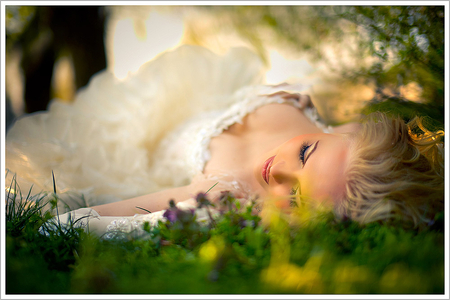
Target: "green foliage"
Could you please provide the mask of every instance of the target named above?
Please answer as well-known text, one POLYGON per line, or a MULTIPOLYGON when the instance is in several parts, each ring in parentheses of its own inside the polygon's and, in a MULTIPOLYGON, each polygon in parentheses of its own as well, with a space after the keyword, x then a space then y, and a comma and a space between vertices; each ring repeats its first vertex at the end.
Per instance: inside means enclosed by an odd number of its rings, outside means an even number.
POLYGON ((44 195, 39 194, 35 195, 31 195, 32 187, 24 199, 23 195, 17 183, 14 176, 13 179, 7 191, 6 198, 6 217, 7 231, 13 236, 19 236, 26 230, 32 230, 39 227, 41 224, 41 218, 40 214, 41 208, 45 205, 44 200, 44 195))
POLYGON ((369 114, 373 112, 383 112, 394 117, 400 116, 406 123, 411 120, 416 116, 420 116, 425 119, 424 126, 431 131, 444 130, 444 115, 441 107, 437 107, 433 105, 428 105, 402 99, 395 97, 387 97, 386 99, 380 100, 374 100, 367 104, 362 111, 363 114, 369 114))
MULTIPOLYGON (((327 66, 337 78, 360 82, 375 84, 375 96, 373 100, 377 103, 395 97, 404 100, 415 100, 401 93, 401 88, 411 83, 417 84, 421 91, 422 107, 429 107, 439 114, 438 119, 444 119, 444 6, 293 6, 222 6, 202 8, 217 16, 217 31, 235 31, 256 50, 264 60, 268 61, 268 48, 275 47, 293 55, 300 55, 327 66)), ((422 112, 419 107, 414 113, 422 112)))
MULTIPOLYGON (((368 69, 362 71, 376 79, 378 88, 389 85, 405 85, 410 82, 417 82, 423 89, 423 97, 436 105, 442 106, 444 98, 444 6, 359 6, 349 8, 338 13, 338 16, 348 20, 364 28, 368 38, 371 42, 367 44, 371 54, 379 58, 379 62, 374 64, 368 69)), ((355 75, 363 75, 363 72, 356 72, 355 75)))
MULTIPOLYGON (((47 226, 47 234, 39 233, 39 227, 50 218, 29 205, 19 214, 7 213, 6 258, 7 293, 63 294, 67 293, 158 294, 216 294, 331 293, 444 293, 444 239, 442 230, 443 214, 435 221, 439 226, 421 231, 404 230, 394 224, 383 224, 379 223, 362 226, 348 220, 336 222, 331 213, 313 222, 307 222, 300 226, 291 226, 281 218, 277 224, 263 225, 259 216, 253 213, 253 205, 242 207, 230 193, 224 193, 216 208, 220 213, 211 216, 207 223, 198 221, 195 214, 189 211, 179 212, 173 204, 168 209, 167 220, 152 228, 146 224, 147 238, 136 238, 131 234, 108 240, 91 235, 73 227, 75 220, 66 229, 59 226, 47 226), (25 217, 36 222, 20 222, 25 217)), ((204 193, 197 196, 198 207, 210 209, 214 206, 204 193)))

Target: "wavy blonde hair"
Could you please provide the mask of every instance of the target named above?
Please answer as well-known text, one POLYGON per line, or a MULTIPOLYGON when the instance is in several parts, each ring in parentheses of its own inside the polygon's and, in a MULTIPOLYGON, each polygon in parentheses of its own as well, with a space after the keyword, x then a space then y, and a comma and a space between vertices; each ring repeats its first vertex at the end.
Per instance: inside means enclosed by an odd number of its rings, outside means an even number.
POLYGON ((361 129, 351 135, 352 142, 351 157, 346 172, 347 180, 344 199, 336 210, 338 216, 347 217, 361 223, 385 220, 400 219, 405 223, 418 227, 425 225, 433 219, 436 213, 443 210, 444 204, 444 153, 442 139, 444 131, 431 132, 423 126, 423 119, 418 116, 407 124, 400 118, 391 118, 382 113, 372 113, 362 123, 361 129))

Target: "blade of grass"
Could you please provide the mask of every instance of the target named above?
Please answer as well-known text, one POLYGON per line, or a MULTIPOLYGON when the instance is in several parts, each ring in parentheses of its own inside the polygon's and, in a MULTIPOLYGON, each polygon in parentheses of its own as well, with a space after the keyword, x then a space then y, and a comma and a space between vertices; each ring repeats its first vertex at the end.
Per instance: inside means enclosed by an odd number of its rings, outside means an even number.
POLYGON ((149 213, 152 213, 150 211, 144 208, 136 206, 136 208, 143 210, 149 213))
POLYGON ((26 199, 27 201, 30 197, 32 189, 34 185, 33 184, 30 188, 30 189, 27 195, 26 199))
POLYGON ((214 188, 219 182, 216 183, 211 187, 207 190, 205 194, 206 194, 214 188))
POLYGON ((52 175, 53 185, 54 195, 56 202, 56 210, 58 221, 59 226, 60 224, 60 222, 59 213, 57 200, 56 191, 56 184, 53 169, 52 171, 52 175))
POLYGON ((54 174, 53 170, 52 169, 52 173, 53 187, 54 192, 56 195, 56 186, 54 174))

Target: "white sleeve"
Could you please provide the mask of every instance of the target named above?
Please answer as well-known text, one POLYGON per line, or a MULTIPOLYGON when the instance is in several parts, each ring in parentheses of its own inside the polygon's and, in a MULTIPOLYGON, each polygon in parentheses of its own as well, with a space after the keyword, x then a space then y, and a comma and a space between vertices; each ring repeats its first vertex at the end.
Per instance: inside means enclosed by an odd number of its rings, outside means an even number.
POLYGON ((82 208, 55 216, 40 227, 39 232, 45 235, 49 235, 50 231, 57 232, 58 226, 62 231, 67 232, 71 227, 76 228, 81 228, 90 233, 93 233, 101 237, 109 237, 104 235, 106 235, 110 232, 119 231, 125 233, 127 233, 139 228, 145 221, 149 222, 153 226, 157 224, 159 220, 164 220, 163 215, 165 211, 159 211, 151 214, 128 216, 100 216, 93 208, 82 208))
MULTIPOLYGON (((107 239, 111 239, 120 235, 132 233, 136 237, 142 237, 148 234, 143 229, 144 222, 148 222, 151 227, 156 226, 160 220, 165 222, 164 214, 166 210, 159 211, 147 214, 137 214, 133 216, 100 216, 93 208, 82 208, 53 217, 38 229, 41 234, 48 235, 50 231, 56 231, 59 226, 64 232, 70 229, 72 224, 74 228, 81 228, 102 238, 107 239)), ((195 210, 198 222, 208 221, 209 215, 205 208, 197 209, 197 204, 195 198, 191 198, 176 204, 177 208, 181 210, 195 210)))

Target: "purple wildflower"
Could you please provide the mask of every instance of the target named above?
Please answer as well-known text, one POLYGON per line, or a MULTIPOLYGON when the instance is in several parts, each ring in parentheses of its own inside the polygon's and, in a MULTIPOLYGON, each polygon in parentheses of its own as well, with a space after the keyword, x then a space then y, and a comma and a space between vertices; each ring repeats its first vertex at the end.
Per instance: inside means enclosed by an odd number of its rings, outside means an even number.
POLYGON ((198 204, 198 208, 206 207, 209 206, 213 206, 212 204, 207 198, 205 193, 198 193, 196 197, 196 200, 198 204))
POLYGON ((174 223, 177 219, 177 213, 176 211, 171 209, 168 209, 164 212, 163 217, 164 217, 172 223, 174 223))

